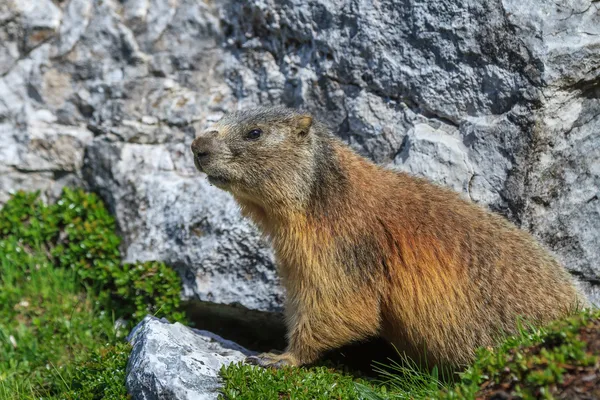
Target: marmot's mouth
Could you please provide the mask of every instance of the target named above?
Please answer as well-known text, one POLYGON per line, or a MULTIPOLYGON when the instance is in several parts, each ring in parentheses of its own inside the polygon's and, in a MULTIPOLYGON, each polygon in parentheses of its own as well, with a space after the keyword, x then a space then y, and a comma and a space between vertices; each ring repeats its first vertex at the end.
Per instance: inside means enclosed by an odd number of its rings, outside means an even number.
POLYGON ((209 182, 217 186, 221 185, 225 185, 231 182, 230 181, 230 180, 220 175, 207 175, 209 182))

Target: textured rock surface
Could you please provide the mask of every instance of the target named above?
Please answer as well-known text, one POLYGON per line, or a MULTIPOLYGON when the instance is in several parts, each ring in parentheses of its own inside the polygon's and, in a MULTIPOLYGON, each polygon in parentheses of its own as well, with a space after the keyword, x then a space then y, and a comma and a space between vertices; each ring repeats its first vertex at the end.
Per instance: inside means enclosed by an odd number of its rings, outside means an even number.
POLYGON ((281 301, 281 289, 275 285, 277 278, 272 266, 271 255, 247 221, 242 220, 235 203, 226 193, 210 185, 195 172, 187 145, 178 143, 161 146, 114 143, 97 141, 88 147, 87 166, 83 171, 87 181, 107 199, 120 219, 120 227, 126 233, 126 260, 165 260, 180 270, 185 282, 185 293, 190 296, 197 294, 204 300, 228 303, 241 301, 249 308, 267 310, 277 308, 281 301))
POLYGON ((163 319, 147 316, 131 333, 128 338, 133 347, 127 366, 126 385, 129 392, 134 400, 147 399, 163 399, 202 400, 217 399, 221 385, 218 373, 222 366, 234 362, 243 361, 246 356, 254 354, 233 342, 224 339, 210 332, 191 329, 179 323, 171 324, 163 319))
POLYGON ((60 7, 48 1, 42 14, 35 1, 18 1, 0 4, 0 38, 7 38, 0 43, 0 127, 0 203, 6 200, 10 192, 17 189, 41 190, 46 198, 53 199, 64 185, 85 185, 101 194, 115 213, 124 238, 124 250, 127 260, 162 259, 177 268, 185 280, 184 294, 205 300, 227 303, 238 301, 253 309, 274 310, 280 307, 282 295, 267 246, 248 222, 242 220, 231 198, 208 184, 194 169, 189 147, 196 131, 220 116, 224 110, 233 108, 233 98, 221 72, 223 59, 217 11, 198 1, 111 1, 73 0, 60 3, 60 7), (32 31, 43 32, 43 40, 36 44, 28 38, 32 31))
POLYGON ((422 175, 463 192, 466 198, 485 204, 537 235, 575 273, 593 283, 600 279, 600 3, 590 0, 525 2, 514 0, 455 1, 267 0, 200 2, 189 0, 61 1, 8 0, 0 3, 0 203, 16 188, 39 189, 50 199, 65 185, 85 185, 101 194, 118 218, 127 259, 162 259, 174 265, 184 278, 186 295, 223 303, 238 301, 251 308, 272 310, 280 308, 282 293, 277 285, 270 253, 253 228, 240 217, 230 197, 207 184, 194 169, 188 148, 194 135, 228 110, 267 102, 307 108, 327 120, 335 131, 359 152, 384 165, 422 175))

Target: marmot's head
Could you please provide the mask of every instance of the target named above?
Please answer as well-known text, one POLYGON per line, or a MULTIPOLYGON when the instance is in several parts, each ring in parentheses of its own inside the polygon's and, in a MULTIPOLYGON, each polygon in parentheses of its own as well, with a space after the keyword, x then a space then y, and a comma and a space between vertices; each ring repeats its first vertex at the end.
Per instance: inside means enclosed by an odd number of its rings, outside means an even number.
POLYGON ((291 204, 305 199, 308 193, 314 162, 314 124, 311 116, 288 109, 264 107, 226 114, 219 122, 195 139, 191 146, 196 167, 207 175, 210 182, 216 186, 232 193, 237 197, 257 202, 266 206, 270 204, 291 204))

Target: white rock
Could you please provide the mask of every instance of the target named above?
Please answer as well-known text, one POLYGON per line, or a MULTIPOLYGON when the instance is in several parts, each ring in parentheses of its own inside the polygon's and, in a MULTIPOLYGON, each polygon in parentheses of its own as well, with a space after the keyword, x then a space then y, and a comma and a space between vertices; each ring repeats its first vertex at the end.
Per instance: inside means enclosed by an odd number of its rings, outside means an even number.
POLYGON ((26 44, 28 48, 33 48, 53 35, 57 32, 60 26, 62 15, 61 10, 50 0, 19 0, 15 2, 18 10, 21 15, 21 22, 26 32, 26 44))
POLYGON ((65 13, 60 29, 58 42, 53 54, 55 56, 61 56, 69 52, 80 39, 87 28, 89 23, 92 10, 92 0, 70 0, 66 6, 65 13))
POLYGON ((468 158, 468 150, 459 139, 425 124, 418 124, 407 134, 404 150, 396 157, 396 162, 400 169, 422 177, 426 177, 439 184, 450 187, 459 192, 467 193, 470 180, 475 172, 468 158))
POLYGON ((127 366, 126 386, 134 400, 156 399, 207 400, 217 399, 222 384, 218 374, 222 365, 243 361, 246 356, 255 354, 232 342, 210 332, 191 329, 179 323, 171 324, 165 320, 147 316, 132 332, 127 338, 133 347, 127 366))

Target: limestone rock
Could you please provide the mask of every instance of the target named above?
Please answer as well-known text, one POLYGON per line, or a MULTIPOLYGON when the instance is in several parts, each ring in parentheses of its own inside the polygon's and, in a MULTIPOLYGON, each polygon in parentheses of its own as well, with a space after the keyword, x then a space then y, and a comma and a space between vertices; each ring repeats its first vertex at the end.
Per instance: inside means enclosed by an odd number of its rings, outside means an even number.
POLYGON ((171 324, 163 319, 147 316, 131 333, 128 338, 133 347, 127 366, 126 384, 128 392, 134 400, 160 399, 201 400, 217 399, 221 385, 219 373, 221 366, 236 362, 243 361, 246 356, 254 354, 233 342, 224 339, 210 332, 191 329, 179 323, 171 324))
POLYGON ((468 159, 467 150, 460 138, 435 129, 426 124, 417 124, 410 130, 405 138, 405 144, 401 151, 396 158, 404 170, 413 174, 430 178, 459 192, 468 193, 470 181, 473 175, 473 169, 468 159))
POLYGON ((86 181, 105 198, 115 214, 125 235, 126 261, 141 260, 164 260, 179 270, 184 280, 184 294, 208 301, 223 303, 239 302, 248 308, 273 311, 281 308, 283 296, 267 245, 261 240, 254 227, 241 217, 234 201, 229 195, 208 183, 206 179, 194 170, 190 149, 191 136, 183 142, 164 146, 96 141, 89 147, 85 175, 86 181))

